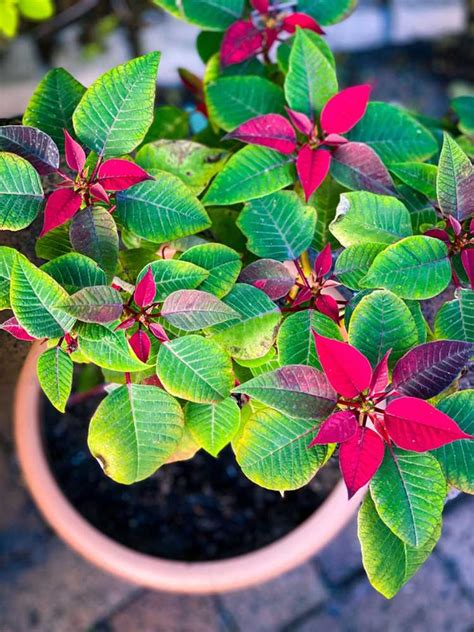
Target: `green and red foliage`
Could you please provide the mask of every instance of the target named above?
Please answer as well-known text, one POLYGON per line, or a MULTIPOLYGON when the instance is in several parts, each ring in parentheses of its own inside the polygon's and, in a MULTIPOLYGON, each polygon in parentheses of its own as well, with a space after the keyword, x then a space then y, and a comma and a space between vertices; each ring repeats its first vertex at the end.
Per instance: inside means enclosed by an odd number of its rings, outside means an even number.
POLYGON ((351 0, 246 3, 242 0, 158 1, 166 10, 205 29, 198 39, 198 49, 207 66, 203 81, 181 70, 209 126, 193 136, 187 114, 169 106, 154 108, 159 53, 152 53, 110 70, 86 89, 62 68, 49 72, 34 93, 21 125, 0 127, 0 229, 14 231, 25 229, 42 213, 43 227, 37 241, 38 267, 13 248, 0 247, 0 309, 12 310, 0 328, 21 340, 45 342, 38 364, 39 383, 54 406, 64 412, 72 389, 74 364, 100 366, 108 391, 89 424, 89 446, 109 477, 128 485, 148 477, 177 454, 191 456, 201 448, 215 456, 230 443, 244 475, 263 487, 281 492, 304 486, 336 451, 349 496, 367 486, 358 521, 365 568, 373 585, 388 598, 394 595, 426 559, 438 540, 448 485, 473 494, 474 390, 460 390, 460 379, 474 351, 474 174, 471 162, 473 125, 468 96, 452 103, 459 120, 459 135, 438 125, 430 131, 404 109, 369 99, 369 85, 339 89, 334 58, 320 32, 354 8, 351 0), (424 303, 448 290, 452 294, 440 306, 431 329, 423 316, 424 303))

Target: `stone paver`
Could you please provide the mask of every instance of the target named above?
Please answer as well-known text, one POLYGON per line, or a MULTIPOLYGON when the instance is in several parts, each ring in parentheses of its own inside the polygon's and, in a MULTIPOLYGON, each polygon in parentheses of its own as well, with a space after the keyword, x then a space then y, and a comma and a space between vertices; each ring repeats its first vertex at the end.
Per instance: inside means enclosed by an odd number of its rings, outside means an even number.
POLYGON ((217 632, 222 629, 218 614, 215 607, 215 602, 212 597, 197 597, 147 592, 132 603, 126 608, 108 619, 106 627, 111 632, 130 632, 137 630, 144 632, 217 632))
POLYGON ((413 579, 391 600, 387 600, 373 590, 366 579, 362 578, 348 589, 340 591, 325 604, 323 608, 300 624, 292 627, 292 632, 318 632, 325 629, 335 630, 343 632, 377 632, 381 630, 389 632, 466 632, 472 629, 474 610, 471 601, 438 558, 433 555, 413 579), (329 625, 332 619, 335 625, 329 625))
POLYGON ((15 574, 11 577, 0 577, 0 631, 7 632, 85 632, 98 620, 108 614, 137 589, 102 572, 97 570, 55 538, 45 545, 44 560, 30 566, 20 573, 15 574))
MULTIPOLYGON (((437 552, 441 558, 453 565, 452 567, 455 574, 459 574, 464 586, 474 595, 474 531, 473 527, 474 509, 474 498, 461 497, 459 501, 455 501, 452 508, 445 517, 442 536, 437 547, 437 552)), ((474 621, 474 611, 473 613, 473 623, 474 621)))
POLYGON ((223 595, 221 599, 224 606, 231 614, 239 629, 246 632, 274 632, 291 620, 307 611, 320 605, 328 596, 326 590, 311 564, 307 563, 277 579, 255 588, 223 595))
POLYGON ((352 520, 350 524, 345 528, 333 542, 329 544, 326 548, 316 559, 316 567, 320 569, 325 579, 332 585, 338 585, 348 580, 348 579, 361 572, 362 566, 360 547, 357 537, 357 520, 352 520))

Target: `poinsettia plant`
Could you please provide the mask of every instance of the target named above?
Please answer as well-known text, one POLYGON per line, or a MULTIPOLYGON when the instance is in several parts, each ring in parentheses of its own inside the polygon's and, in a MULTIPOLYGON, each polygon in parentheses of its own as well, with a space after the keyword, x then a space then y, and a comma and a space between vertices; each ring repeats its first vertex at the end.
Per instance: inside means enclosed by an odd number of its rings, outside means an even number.
POLYGON ((102 370, 104 396, 90 422, 88 446, 109 477, 129 485, 148 477, 171 460, 189 458, 202 448, 215 457, 230 443, 243 475, 265 488, 282 492, 304 487, 331 458, 338 459, 349 496, 360 494, 359 536, 369 581, 386 597, 392 597, 418 569, 438 541, 448 487, 473 494, 474 392, 463 377, 474 350, 473 230, 474 174, 471 162, 472 118, 464 100, 453 100, 457 126, 448 118, 428 128, 404 108, 369 99, 370 85, 339 88, 335 60, 320 31, 351 12, 351 0, 271 2, 165 0, 163 8, 204 28, 197 47, 207 66, 202 80, 182 69, 180 73, 208 126, 195 133, 189 113, 174 106, 154 106, 159 53, 151 53, 108 71, 86 89, 62 68, 49 71, 33 94, 20 125, 0 126, 0 229, 34 231, 38 266, 12 247, 0 247, 0 309, 11 310, 0 327, 5 333, 39 345, 38 378, 46 396, 60 412, 70 405, 74 371, 91 363, 102 370), (232 38, 243 23, 258 47, 232 38), (245 59, 228 59, 237 51, 245 53, 245 59))

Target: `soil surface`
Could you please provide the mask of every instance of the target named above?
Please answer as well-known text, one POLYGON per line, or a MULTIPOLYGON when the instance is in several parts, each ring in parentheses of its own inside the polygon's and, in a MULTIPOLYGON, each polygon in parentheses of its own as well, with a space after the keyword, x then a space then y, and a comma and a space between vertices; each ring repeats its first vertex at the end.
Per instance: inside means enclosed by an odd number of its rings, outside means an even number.
POLYGON ((120 485, 107 478, 87 449, 87 434, 88 422, 100 399, 76 405, 63 416, 44 401, 44 436, 47 453, 56 479, 70 501, 89 522, 115 540, 135 550, 167 559, 193 561, 224 559, 255 550, 282 537, 308 518, 330 493, 339 477, 337 461, 332 459, 305 488, 283 495, 260 488, 246 478, 236 463, 232 450, 227 446, 216 459, 201 451, 191 460, 166 465, 150 478, 130 486, 120 485))

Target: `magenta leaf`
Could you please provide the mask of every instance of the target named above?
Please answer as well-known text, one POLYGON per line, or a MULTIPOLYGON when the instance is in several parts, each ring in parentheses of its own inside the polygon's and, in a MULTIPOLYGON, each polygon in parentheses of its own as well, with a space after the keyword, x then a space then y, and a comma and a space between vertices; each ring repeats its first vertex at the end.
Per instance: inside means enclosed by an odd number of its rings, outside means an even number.
POLYGON ((354 142, 346 142, 345 144, 339 145, 332 155, 332 161, 331 172, 334 178, 341 184, 353 190, 364 190, 379 194, 394 195, 394 187, 392 179, 386 167, 376 152, 370 147, 364 143, 354 142))
POLYGON ((326 136, 324 140, 324 144, 329 146, 336 147, 346 144, 349 142, 345 137, 338 134, 330 134, 326 136))
POLYGON ((253 262, 244 268, 240 274, 238 281, 252 285, 259 288, 273 300, 277 300, 287 295, 295 283, 295 276, 291 274, 285 265, 278 261, 270 259, 260 259, 253 262))
POLYGON ((292 307, 295 307, 312 299, 313 295, 311 289, 305 287, 301 289, 300 290, 292 303, 292 307))
POLYGON ((354 347, 346 343, 321 336, 313 330, 319 360, 329 381, 338 393, 347 398, 352 399, 369 387, 372 376, 372 369, 369 360, 359 351, 354 347))
POLYGON ((392 386, 400 394, 428 399, 437 395, 449 386, 459 374, 474 351, 474 344, 462 341, 448 340, 437 340, 420 345, 407 352, 397 363, 394 368, 392 378, 392 386))
POLYGON ((385 424, 391 439, 400 448, 416 452, 422 452, 435 449, 459 439, 470 439, 474 437, 462 431, 454 420, 425 401, 414 397, 401 397, 390 402, 385 411, 385 424))
POLYGON ((161 342, 169 342, 169 338, 165 330, 161 324, 157 323, 149 323, 148 327, 150 332, 161 342))
POLYGON ((474 249, 464 249, 461 253, 461 259, 462 263, 467 275, 472 289, 474 289, 474 249))
POLYGON ((379 468, 383 460, 385 448, 384 440, 374 431, 369 428, 357 426, 357 430, 349 440, 341 444, 339 451, 339 460, 341 472, 347 488, 349 497, 350 498, 362 487, 369 482, 379 468))
POLYGON ((113 191, 121 191, 141 182, 145 180, 151 179, 151 176, 143 169, 131 161, 119 159, 110 159, 100 165, 98 172, 98 181, 106 190, 113 191))
POLYGON ((139 360, 145 363, 148 361, 150 354, 151 346, 151 342, 148 335, 145 331, 138 329, 129 339, 129 343, 133 351, 139 360))
POLYGON ((352 438, 357 431, 358 427, 357 419, 353 412, 349 411, 340 411, 335 413, 322 423, 316 437, 310 442, 309 447, 316 445, 321 445, 333 443, 342 443, 352 438))
POLYGON ((315 306, 318 311, 332 319, 337 325, 340 319, 339 312, 339 307, 336 300, 332 296, 328 294, 320 294, 317 298, 315 302, 315 306))
POLYGON ((243 142, 272 148, 284 154, 291 154, 296 148, 296 135, 294 130, 288 120, 281 115, 277 114, 266 114, 249 120, 242 124, 232 132, 226 135, 224 139, 235 139, 243 142))
MULTIPOLYGON (((134 326, 136 322, 136 321, 135 317, 129 317, 120 323, 115 329, 115 331, 122 330, 127 330, 134 326)), ((113 288, 116 289, 118 288, 113 288)))
POLYGON ((26 341, 32 341, 36 339, 29 335, 27 331, 20 325, 15 317, 12 317, 0 324, 0 329, 5 331, 9 333, 14 337, 19 340, 26 341))
POLYGON ((370 95, 371 89, 370 85, 365 84, 351 87, 341 91, 330 99, 324 107, 321 113, 321 124, 323 131, 327 134, 342 134, 347 132, 355 126, 360 119, 364 116, 370 95))
POLYGON ((221 46, 220 55, 220 60, 223 67, 243 62, 259 53, 263 45, 263 39, 262 35, 249 20, 238 20, 228 28, 224 35, 221 46))
POLYGON ((78 173, 82 172, 85 164, 86 158, 84 150, 70 135, 67 130, 64 130, 65 144, 65 155, 67 164, 69 168, 78 173))
POLYGON ((108 204, 110 201, 109 197, 102 184, 96 182, 89 187, 89 191, 91 195, 95 198, 108 204))
POLYGON ((270 4, 270 0, 250 0, 250 3, 253 8, 257 11, 262 14, 266 14, 269 10, 270 4))
POLYGON ((292 123, 298 131, 309 137, 312 135, 315 126, 306 114, 296 111, 286 107, 286 110, 289 116, 292 123))
POLYGON ((447 221, 453 230, 453 231, 457 236, 461 234, 462 228, 461 224, 454 216, 450 215, 449 215, 447 219, 447 221))
POLYGON ((85 287, 68 297, 67 301, 57 306, 69 314, 84 322, 93 323, 110 323, 120 318, 123 310, 123 305, 120 293, 112 287, 104 285, 96 285, 98 286, 85 287))
POLYGON ((0 151, 11 152, 24 158, 31 163, 40 175, 46 175, 57 170, 59 166, 60 159, 59 150, 52 138, 42 131, 34 127, 30 127, 21 125, 0 126, 0 151))
POLYGON ((433 228, 428 230, 423 233, 424 235, 432 237, 438 239, 442 241, 449 247, 451 243, 450 236, 445 230, 437 228, 433 228))
POLYGON ((332 254, 331 245, 328 243, 318 255, 315 260, 314 269, 317 278, 321 278, 330 272, 332 265, 332 254))
POLYGON ((378 364, 374 370, 372 378, 369 389, 370 394, 380 393, 385 391, 389 381, 389 375, 388 360, 391 353, 391 348, 385 354, 378 364))
POLYGON ((322 149, 313 149, 308 145, 304 145, 299 151, 296 163, 297 172, 304 191, 306 202, 314 192, 322 183, 329 171, 331 160, 331 156, 330 152, 322 149))
POLYGON ((138 283, 135 289, 134 296, 134 300, 137 305, 143 308, 147 307, 153 303, 156 293, 156 286, 151 267, 148 267, 147 271, 140 281, 138 283))
POLYGON ((42 230, 40 236, 44 235, 54 228, 63 224, 72 218, 74 214, 78 211, 81 205, 82 201, 81 195, 72 189, 66 188, 59 189, 50 194, 47 200, 44 211, 44 221, 42 230))
POLYGON ((322 35, 326 34, 319 24, 310 16, 304 13, 295 12, 284 18, 282 27, 285 32, 292 33, 296 32, 296 27, 300 27, 304 29, 310 30, 322 35))

